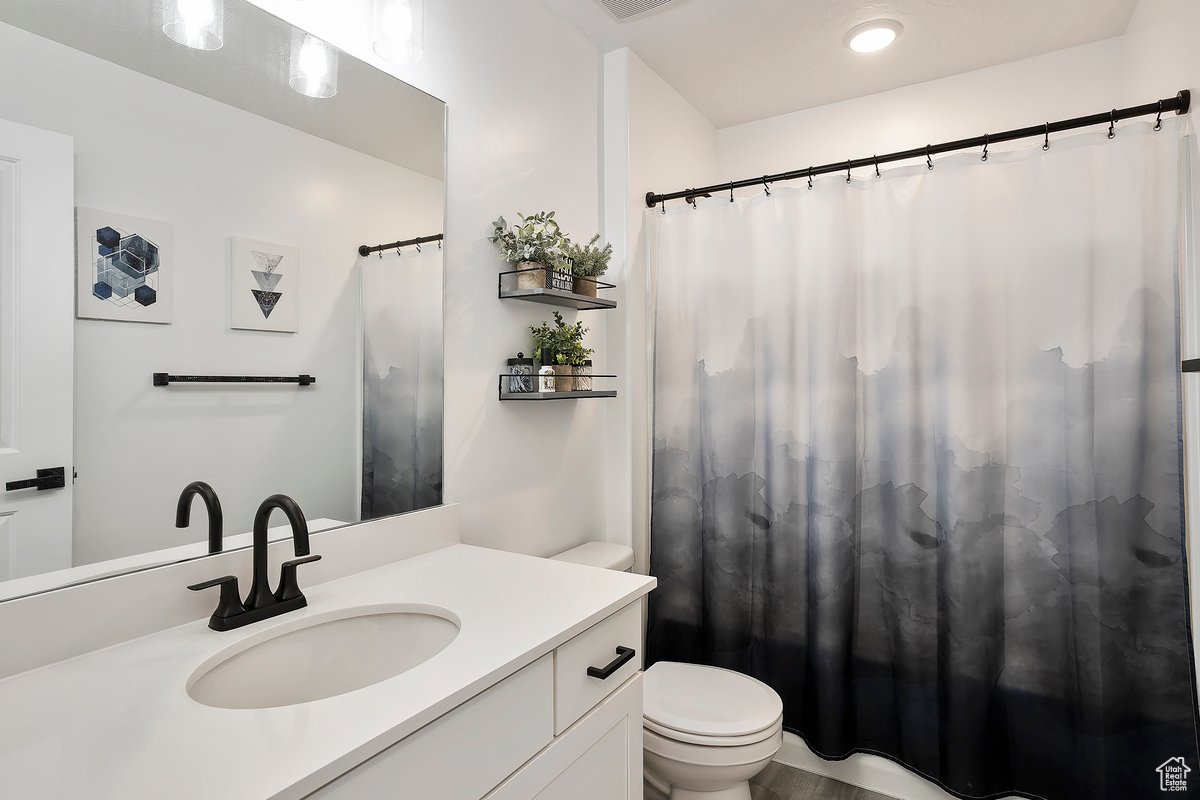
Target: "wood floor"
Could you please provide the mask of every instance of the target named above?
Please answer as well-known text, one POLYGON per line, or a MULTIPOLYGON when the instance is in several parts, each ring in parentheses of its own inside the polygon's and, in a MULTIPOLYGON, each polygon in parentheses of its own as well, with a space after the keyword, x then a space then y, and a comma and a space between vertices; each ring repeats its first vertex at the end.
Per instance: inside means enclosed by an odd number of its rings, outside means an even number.
POLYGON ((886 796, 777 763, 773 762, 751 782, 752 800, 892 800, 886 796))

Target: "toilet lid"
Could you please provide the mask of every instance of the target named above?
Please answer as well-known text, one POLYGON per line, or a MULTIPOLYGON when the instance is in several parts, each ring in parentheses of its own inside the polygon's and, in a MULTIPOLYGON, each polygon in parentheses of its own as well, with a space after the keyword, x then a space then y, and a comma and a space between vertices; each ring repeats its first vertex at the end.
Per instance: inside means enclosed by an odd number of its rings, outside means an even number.
POLYGON ((659 727, 688 734, 712 737, 733 737, 748 736, 770 728, 779 721, 783 710, 781 698, 767 685, 743 674, 719 668, 673 662, 658 662, 644 673, 644 717, 659 727))

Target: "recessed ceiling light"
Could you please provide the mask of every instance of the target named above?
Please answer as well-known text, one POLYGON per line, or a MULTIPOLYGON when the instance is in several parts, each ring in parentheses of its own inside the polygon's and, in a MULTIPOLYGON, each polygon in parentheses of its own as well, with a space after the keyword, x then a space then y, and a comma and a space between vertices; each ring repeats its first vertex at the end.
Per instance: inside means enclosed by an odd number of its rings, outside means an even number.
POLYGON ((868 53, 884 49, 893 43, 903 30, 902 26, 898 21, 887 19, 880 19, 858 25, 849 31, 845 39, 846 45, 855 52, 868 53))

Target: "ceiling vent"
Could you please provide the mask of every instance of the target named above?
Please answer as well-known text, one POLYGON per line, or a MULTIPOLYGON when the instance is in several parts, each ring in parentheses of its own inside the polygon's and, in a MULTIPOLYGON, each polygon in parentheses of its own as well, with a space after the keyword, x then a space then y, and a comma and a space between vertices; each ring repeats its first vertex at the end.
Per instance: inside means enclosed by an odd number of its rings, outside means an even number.
POLYGON ((597 0, 618 22, 631 22, 655 12, 662 10, 667 7, 680 4, 686 0, 597 0))

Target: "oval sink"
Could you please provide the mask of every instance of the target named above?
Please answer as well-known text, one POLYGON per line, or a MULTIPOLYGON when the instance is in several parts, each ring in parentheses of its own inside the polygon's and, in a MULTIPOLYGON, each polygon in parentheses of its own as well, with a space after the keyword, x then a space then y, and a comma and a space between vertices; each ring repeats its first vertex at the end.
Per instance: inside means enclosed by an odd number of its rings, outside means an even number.
POLYGON ((281 632, 278 628, 264 632, 264 637, 252 637, 206 661, 190 678, 186 687, 190 698, 209 706, 233 709, 262 709, 299 704, 340 695, 385 681, 417 666, 446 648, 459 634, 459 621, 450 611, 424 606, 376 606, 342 610, 300 620, 299 624, 281 632))

